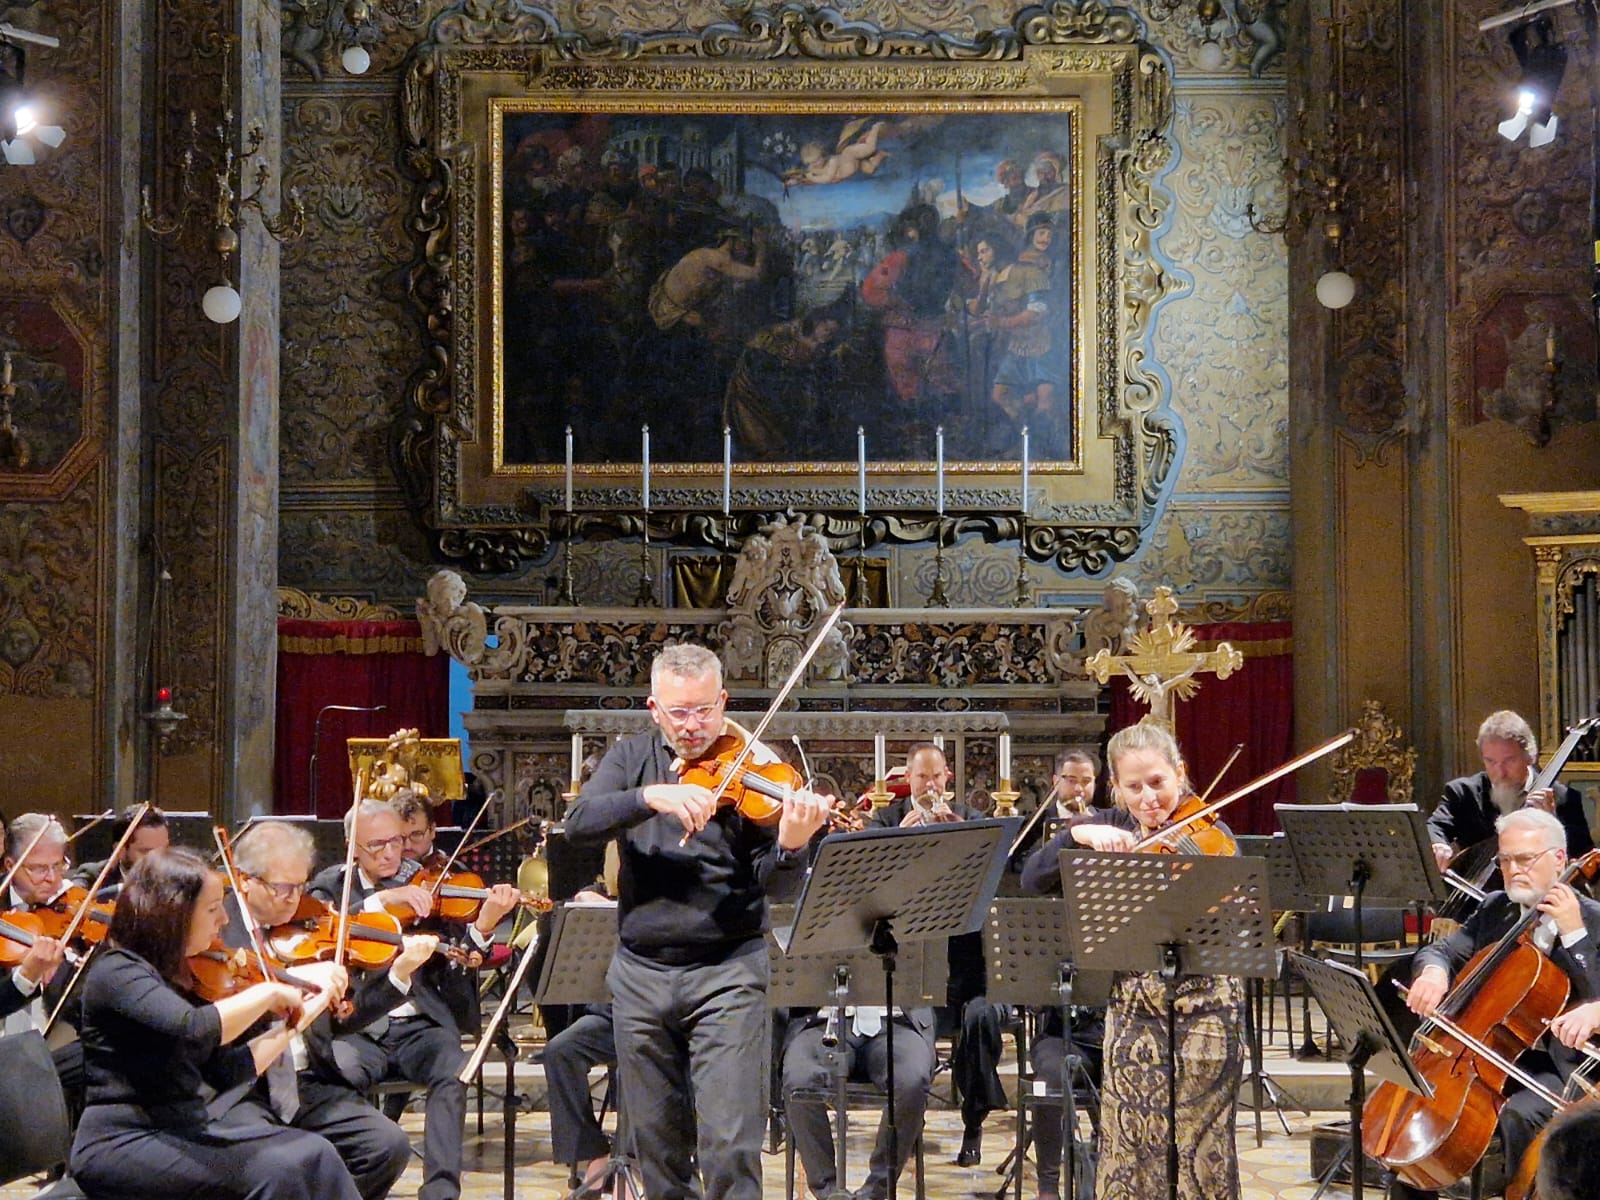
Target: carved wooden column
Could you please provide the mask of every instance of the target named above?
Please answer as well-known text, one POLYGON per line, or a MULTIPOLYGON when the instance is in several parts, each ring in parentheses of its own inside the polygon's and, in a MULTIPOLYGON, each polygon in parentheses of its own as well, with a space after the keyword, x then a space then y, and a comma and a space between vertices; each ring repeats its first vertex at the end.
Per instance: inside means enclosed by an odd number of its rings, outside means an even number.
MULTIPOLYGON (((160 561, 150 564, 151 580, 164 565, 170 576, 174 705, 189 715, 161 748, 152 747, 151 798, 168 808, 207 808, 227 818, 270 808, 273 755, 278 469, 278 249, 253 215, 239 222, 240 247, 235 267, 244 310, 235 324, 215 326, 200 311, 200 297, 221 275, 208 213, 192 218, 172 244, 155 248, 151 299, 153 355, 147 425, 150 431, 151 530, 160 561)), ((235 149, 253 124, 267 133, 260 154, 275 181, 281 167, 279 19, 275 6, 185 1, 156 9, 154 122, 162 135, 146 168, 160 203, 170 212, 188 110, 196 110, 203 130, 221 121, 224 62, 233 99, 235 149), (232 54, 221 55, 219 37, 234 41, 232 54)), ((269 212, 278 208, 275 183, 261 197, 269 212)))

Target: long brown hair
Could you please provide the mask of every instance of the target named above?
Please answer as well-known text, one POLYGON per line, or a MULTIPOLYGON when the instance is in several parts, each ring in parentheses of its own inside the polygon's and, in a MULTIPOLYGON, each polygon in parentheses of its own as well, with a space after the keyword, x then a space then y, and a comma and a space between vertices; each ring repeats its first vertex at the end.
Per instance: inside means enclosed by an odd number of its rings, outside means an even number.
POLYGON ((148 854, 132 869, 118 897, 107 936, 112 944, 141 956, 169 981, 177 980, 184 971, 189 930, 201 890, 212 871, 204 859, 191 850, 174 847, 148 854))

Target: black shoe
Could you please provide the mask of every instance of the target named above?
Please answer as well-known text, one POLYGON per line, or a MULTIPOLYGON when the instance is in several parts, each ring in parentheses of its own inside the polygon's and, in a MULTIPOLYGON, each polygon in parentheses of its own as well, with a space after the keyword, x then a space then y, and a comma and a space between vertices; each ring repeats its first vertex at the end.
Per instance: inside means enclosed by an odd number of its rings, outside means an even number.
POLYGON ((981 1160, 981 1147, 982 1131, 978 1130, 964 1132, 961 1147, 955 1159, 956 1165, 967 1167, 979 1164, 981 1160))

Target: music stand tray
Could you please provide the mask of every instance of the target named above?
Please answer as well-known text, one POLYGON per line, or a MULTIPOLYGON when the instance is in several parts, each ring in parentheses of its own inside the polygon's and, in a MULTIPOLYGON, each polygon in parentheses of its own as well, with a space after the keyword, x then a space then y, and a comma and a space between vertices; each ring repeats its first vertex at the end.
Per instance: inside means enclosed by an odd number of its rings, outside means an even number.
POLYGON ((1382 907, 1407 907, 1424 898, 1440 901, 1448 894, 1432 852, 1424 814, 1413 805, 1278 805, 1274 808, 1293 854, 1308 897, 1353 895, 1382 907))
POLYGON ((576 1005, 608 1002, 610 995, 605 976, 617 945, 617 907, 615 903, 597 904, 563 904, 554 910, 546 955, 534 993, 534 1002, 541 1005, 565 1004, 576 1005))

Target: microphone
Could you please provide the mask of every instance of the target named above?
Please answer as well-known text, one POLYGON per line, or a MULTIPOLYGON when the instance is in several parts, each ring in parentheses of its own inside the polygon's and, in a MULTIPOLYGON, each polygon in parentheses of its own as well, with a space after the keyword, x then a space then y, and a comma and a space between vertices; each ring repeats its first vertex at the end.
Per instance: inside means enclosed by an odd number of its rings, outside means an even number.
POLYGON ((319 710, 314 722, 313 748, 309 762, 311 815, 316 816, 319 780, 318 763, 320 748, 320 731, 322 720, 325 714, 331 711, 376 713, 386 711, 388 705, 364 706, 330 704, 324 706, 319 710))

